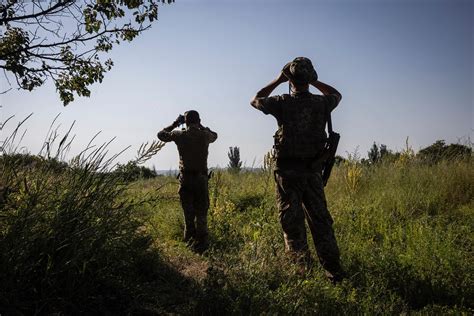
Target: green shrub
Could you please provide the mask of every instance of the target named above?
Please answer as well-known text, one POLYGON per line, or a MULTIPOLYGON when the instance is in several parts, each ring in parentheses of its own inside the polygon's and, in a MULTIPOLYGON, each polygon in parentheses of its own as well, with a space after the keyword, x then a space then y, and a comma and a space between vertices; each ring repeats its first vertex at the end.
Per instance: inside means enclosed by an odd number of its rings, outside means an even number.
POLYGON ((444 140, 439 140, 432 144, 422 149, 418 152, 417 157, 421 160, 428 163, 435 163, 439 162, 443 160, 451 160, 467 159, 471 157, 472 153, 472 148, 468 146, 460 144, 452 144, 446 145, 444 140))
MULTIPOLYGON (((72 142, 68 137, 72 127, 60 141, 54 154, 53 150, 58 134, 53 121, 39 156, 16 153, 19 147, 16 138, 26 118, 17 125, 16 129, 0 143, 0 315, 65 314, 128 314, 145 313, 160 314, 166 311, 166 300, 179 301, 183 291, 189 291, 175 284, 183 284, 188 288, 187 280, 162 260, 157 249, 151 247, 153 240, 143 226, 143 219, 139 217, 148 197, 138 198, 127 198, 124 180, 129 181, 138 173, 140 177, 156 176, 153 172, 134 163, 125 166, 127 179, 120 172, 109 172, 116 155, 106 157, 108 142, 98 147, 91 144, 68 164, 62 161, 72 142), (174 296, 176 290, 181 291, 174 296)), ((155 142, 143 144, 138 151, 137 162, 146 161, 163 147, 163 143, 155 142)))
POLYGON ((114 171, 114 173, 126 182, 132 182, 141 179, 150 179, 156 177, 157 175, 156 171, 143 166, 139 166, 136 162, 131 161, 123 165, 119 163, 117 167, 114 171))
POLYGON ((136 205, 120 198, 123 190, 118 177, 99 171, 98 159, 81 162, 72 168, 60 163, 61 168, 47 160, 33 159, 35 163, 26 164, 16 156, 3 155, 0 161, 0 181, 4 192, 0 207, 0 299, 1 313, 22 313, 26 314, 59 312, 69 314, 98 312, 103 313, 127 310, 134 304, 133 299, 140 291, 138 279, 143 280, 147 275, 143 264, 157 263, 152 254, 147 252, 151 239, 138 231, 141 223, 132 216, 136 205))

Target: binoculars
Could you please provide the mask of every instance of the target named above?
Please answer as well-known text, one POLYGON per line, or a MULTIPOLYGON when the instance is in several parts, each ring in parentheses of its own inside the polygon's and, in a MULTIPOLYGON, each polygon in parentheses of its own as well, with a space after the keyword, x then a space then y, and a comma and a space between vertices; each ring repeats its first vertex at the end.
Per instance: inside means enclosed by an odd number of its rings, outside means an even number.
POLYGON ((185 123, 185 116, 180 114, 176 120, 175 122, 177 125, 181 125, 185 123))

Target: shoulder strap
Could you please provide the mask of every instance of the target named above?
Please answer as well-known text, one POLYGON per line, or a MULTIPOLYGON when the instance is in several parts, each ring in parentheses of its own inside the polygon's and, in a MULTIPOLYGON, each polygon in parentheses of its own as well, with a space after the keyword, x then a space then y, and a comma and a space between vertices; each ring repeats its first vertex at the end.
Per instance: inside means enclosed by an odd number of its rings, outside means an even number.
POLYGON ((326 115, 328 130, 328 134, 334 133, 333 132, 331 116, 331 112, 327 107, 326 115))

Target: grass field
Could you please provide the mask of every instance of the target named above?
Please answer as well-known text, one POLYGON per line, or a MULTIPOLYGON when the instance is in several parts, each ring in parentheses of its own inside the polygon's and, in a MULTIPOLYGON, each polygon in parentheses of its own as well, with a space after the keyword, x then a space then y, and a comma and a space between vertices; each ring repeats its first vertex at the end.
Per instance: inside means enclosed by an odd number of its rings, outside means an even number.
POLYGON ((336 287, 329 285, 319 267, 304 277, 299 277, 284 256, 282 233, 277 218, 272 171, 238 174, 218 172, 211 181, 210 188, 211 195, 210 224, 212 247, 208 255, 203 257, 192 254, 179 241, 182 233, 183 223, 180 207, 176 196, 177 182, 169 178, 135 183, 130 189, 130 194, 155 194, 161 198, 157 204, 144 211, 148 230, 165 256, 180 270, 202 287, 207 294, 198 299, 193 312, 203 313, 223 311, 238 313, 303 313, 398 313, 417 311, 429 313, 468 312, 472 307, 473 273, 472 241, 473 221, 473 174, 471 162, 441 163, 430 167, 408 162, 404 164, 383 164, 367 167, 354 163, 338 166, 327 188, 327 200, 335 221, 335 228, 342 254, 342 262, 350 277, 346 282, 336 287))
POLYGON ((211 247, 203 256, 194 253, 182 243, 183 217, 177 193, 178 183, 174 177, 159 176, 153 179, 124 183, 106 173, 95 172, 96 165, 84 162, 77 167, 59 168, 45 164, 23 167, 3 156, 2 167, 3 196, 0 205, 2 288, 0 292, 0 314, 94 313, 151 315, 164 313, 185 314, 433 314, 470 315, 474 313, 474 257, 473 253, 474 209, 474 172, 472 159, 426 165, 404 156, 395 162, 364 165, 353 159, 335 167, 326 191, 328 205, 335 222, 334 226, 348 279, 335 286, 328 282, 318 264, 304 276, 299 275, 284 253, 283 238, 276 207, 272 170, 235 173, 216 171, 210 182, 210 198, 209 223, 211 247))

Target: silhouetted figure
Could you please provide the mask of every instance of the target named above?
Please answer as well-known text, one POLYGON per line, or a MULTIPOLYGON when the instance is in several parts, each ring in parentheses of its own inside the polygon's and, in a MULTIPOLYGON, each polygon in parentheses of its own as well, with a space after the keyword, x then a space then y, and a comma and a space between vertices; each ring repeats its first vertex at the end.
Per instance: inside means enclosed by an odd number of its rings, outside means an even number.
POLYGON ((326 122, 330 112, 337 106, 341 99, 341 94, 334 88, 317 80, 317 75, 310 60, 304 57, 299 57, 285 66, 277 78, 260 90, 252 100, 251 105, 266 114, 271 114, 277 119, 278 129, 274 136, 274 152, 276 159, 275 179, 277 186, 277 197, 280 221, 283 229, 286 249, 300 264, 310 265, 311 261, 307 240, 305 225, 305 216, 309 226, 320 262, 327 272, 327 276, 334 282, 341 281, 343 274, 340 264, 340 255, 332 226, 333 220, 327 208, 321 171, 321 158, 327 137, 325 130, 326 122), (286 81, 290 82, 291 94, 269 96, 276 87, 286 81), (309 92, 309 83, 320 90, 324 95, 315 95, 309 92))
POLYGON ((161 141, 168 142, 172 141, 176 143, 180 158, 180 172, 179 176, 180 186, 179 192, 181 203, 184 213, 185 224, 184 239, 188 244, 193 245, 196 251, 201 253, 207 249, 208 245, 207 213, 209 208, 208 177, 207 161, 208 155, 208 146, 217 139, 217 134, 208 128, 201 125, 198 111, 192 110, 185 112, 184 116, 180 114, 173 124, 158 133, 158 137, 161 141), (178 130, 173 130, 183 123, 186 123, 186 129, 178 130))

